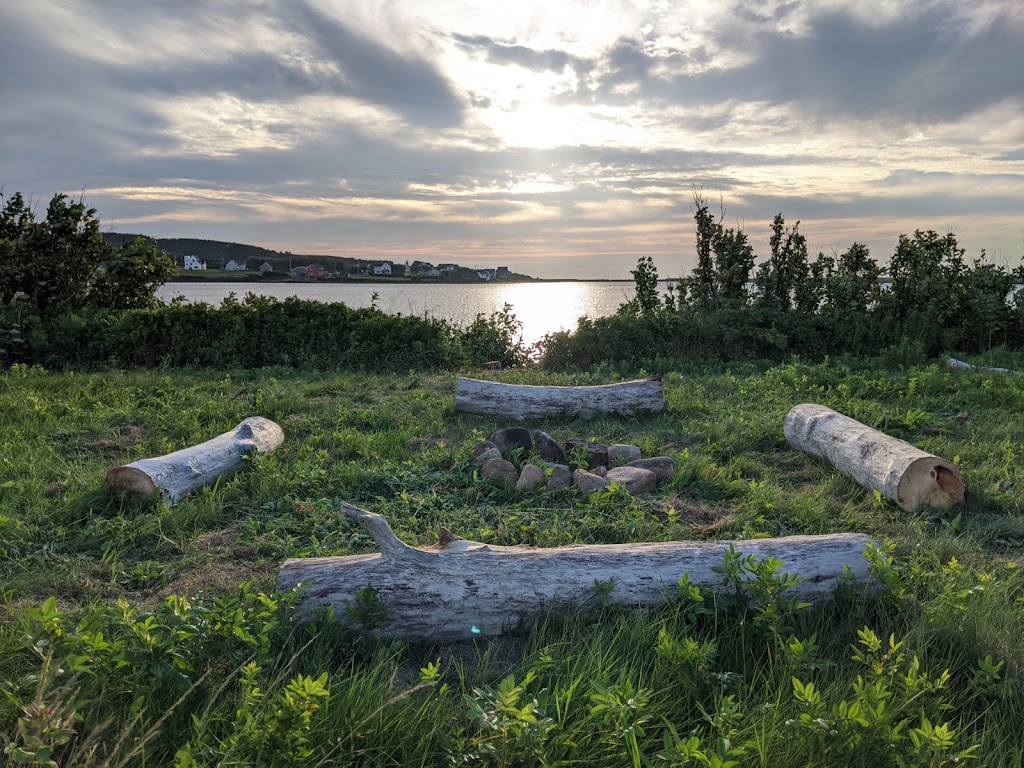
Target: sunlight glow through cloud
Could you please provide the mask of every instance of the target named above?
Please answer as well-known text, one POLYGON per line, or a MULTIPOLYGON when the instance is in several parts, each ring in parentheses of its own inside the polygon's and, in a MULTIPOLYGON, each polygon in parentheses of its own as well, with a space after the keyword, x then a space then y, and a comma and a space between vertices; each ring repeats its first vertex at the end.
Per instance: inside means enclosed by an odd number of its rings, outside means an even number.
POLYGON ((1015 1, 893 3, 883 0, 522 2, 499 7, 483 0, 262 0, 256 6, 234 0, 206 0, 188 4, 42 0, 0 10, 0 84, 5 99, 23 106, 0 114, 0 184, 42 195, 88 188, 89 201, 110 221, 158 236, 191 236, 252 242, 288 250, 389 256, 452 252, 483 266, 516 261, 539 276, 627 277, 637 255, 651 254, 666 272, 677 273, 692 261, 692 187, 725 204, 729 225, 743 224, 763 258, 769 220, 780 210, 824 250, 865 240, 884 261, 901 232, 953 226, 966 248, 1019 256, 1024 248, 1024 6, 1015 1), (37 65, 15 78, 16 63, 31 60, 37 65))

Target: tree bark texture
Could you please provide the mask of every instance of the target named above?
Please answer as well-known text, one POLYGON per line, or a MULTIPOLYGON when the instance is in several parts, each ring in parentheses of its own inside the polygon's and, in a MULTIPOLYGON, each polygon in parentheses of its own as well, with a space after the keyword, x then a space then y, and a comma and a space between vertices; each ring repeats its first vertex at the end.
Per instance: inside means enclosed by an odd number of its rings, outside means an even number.
POLYGON ((960 470, 949 462, 919 449, 908 443, 880 432, 824 406, 815 404, 801 404, 792 408, 785 418, 784 431, 787 440, 792 447, 828 461, 863 487, 875 490, 895 502, 905 511, 914 511, 923 503, 942 510, 964 501, 965 483, 960 470))
POLYGON ((242 466, 245 456, 250 453, 263 454, 273 451, 283 442, 284 435, 280 426, 271 420, 260 417, 249 417, 230 431, 201 444, 159 457, 144 459, 111 469, 106 476, 105 487, 118 488, 134 494, 147 496, 159 491, 169 505, 175 504, 189 493, 242 466))
POLYGON ((459 539, 443 530, 440 544, 424 549, 409 547, 395 536, 384 517, 342 502, 342 515, 359 523, 375 538, 381 554, 285 560, 279 575, 279 589, 286 590, 301 584, 306 588, 300 609, 308 615, 327 605, 339 619, 353 623, 358 612, 356 593, 371 585, 385 610, 383 625, 377 628, 384 637, 420 640, 448 640, 497 635, 529 619, 545 608, 594 605, 596 582, 612 583, 608 601, 618 605, 655 608, 662 605, 685 573, 697 585, 721 588, 722 576, 711 569, 722 564, 730 545, 745 555, 779 558, 783 572, 795 573, 804 579, 790 593, 801 599, 821 599, 830 595, 847 565, 855 580, 866 582, 869 568, 862 551, 870 541, 866 535, 853 533, 735 541, 692 541, 611 545, 587 545, 544 549, 495 546, 459 539))
POLYGON ((457 384, 456 410, 466 413, 520 421, 530 418, 591 418, 602 413, 629 416, 663 411, 664 407, 664 393, 661 376, 607 385, 583 386, 537 386, 508 384, 460 377, 457 384))

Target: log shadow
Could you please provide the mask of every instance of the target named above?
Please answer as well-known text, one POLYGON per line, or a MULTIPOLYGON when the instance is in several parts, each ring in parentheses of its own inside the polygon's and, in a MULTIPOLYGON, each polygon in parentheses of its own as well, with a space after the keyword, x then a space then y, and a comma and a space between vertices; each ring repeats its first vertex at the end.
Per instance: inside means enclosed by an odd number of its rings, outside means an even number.
POLYGON ((123 517, 134 518, 155 513, 166 505, 159 492, 144 496, 130 493, 120 489, 103 487, 85 493, 69 501, 67 509, 70 514, 77 517, 84 517, 90 515, 108 518, 123 517))

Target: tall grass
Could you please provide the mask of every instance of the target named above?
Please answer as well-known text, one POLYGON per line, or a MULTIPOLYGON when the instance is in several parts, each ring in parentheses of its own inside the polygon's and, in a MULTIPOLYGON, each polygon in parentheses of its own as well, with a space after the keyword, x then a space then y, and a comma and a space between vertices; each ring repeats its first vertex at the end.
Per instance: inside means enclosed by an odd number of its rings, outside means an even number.
MULTIPOLYGON (((1019 765, 1024 746, 1017 725, 1024 714, 1024 583, 1019 566, 1024 538, 1024 480, 1018 455, 1024 442, 1024 379, 930 365, 894 366, 848 362, 693 364, 665 375, 667 409, 661 416, 528 424, 556 436, 634 443, 677 459, 679 472, 659 496, 645 500, 608 496, 584 503, 570 492, 518 494, 476 483, 469 455, 472 443, 502 424, 453 411, 454 375, 298 373, 292 369, 86 374, 17 366, 0 375, 0 577, 4 595, 0 623, 0 726, 8 761, 90 765, 701 765, 786 766, 948 765, 957 760, 996 766, 1019 765), (852 589, 813 609, 757 597, 734 599, 736 579, 718 595, 685 587, 665 609, 651 614, 600 608, 597 616, 549 615, 505 639, 440 646, 381 642, 350 630, 344 616, 297 624, 290 596, 273 593, 278 564, 284 557, 372 552, 372 541, 337 515, 333 501, 342 498, 383 513, 408 544, 433 544, 439 525, 478 541, 539 546, 864 531, 888 547, 874 567, 886 590, 866 595, 852 589), (906 513, 823 464, 787 448, 780 427, 789 406, 818 401, 959 463, 968 482, 968 500, 953 510, 906 513), (257 413, 279 421, 287 436, 282 449, 169 508, 99 491, 106 468, 202 441, 257 413)), ((505 372, 501 378, 526 383, 602 383, 614 373, 505 372)), ((782 577, 768 568, 755 577, 769 584, 782 577)))

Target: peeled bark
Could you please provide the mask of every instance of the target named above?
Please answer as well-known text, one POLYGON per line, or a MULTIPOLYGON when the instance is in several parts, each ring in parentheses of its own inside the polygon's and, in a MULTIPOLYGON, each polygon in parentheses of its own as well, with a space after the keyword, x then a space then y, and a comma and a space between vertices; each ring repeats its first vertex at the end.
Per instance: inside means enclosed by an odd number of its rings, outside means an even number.
POLYGON ((607 385, 581 386, 539 386, 507 384, 460 377, 457 384, 456 410, 467 413, 508 419, 523 420, 529 418, 590 418, 600 414, 632 416, 642 413, 659 412, 664 409, 664 393, 661 376, 607 385))
POLYGON ((816 457, 825 459, 864 487, 875 490, 895 502, 905 511, 914 511, 923 503, 942 510, 964 501, 965 483, 960 470, 949 462, 919 449, 908 443, 880 432, 824 406, 815 404, 800 404, 791 409, 785 419, 784 432, 790 446, 816 457))
POLYGON ((358 522, 375 538, 381 554, 286 560, 281 569, 278 588, 288 590, 302 584, 305 590, 300 609, 309 616, 322 606, 331 607, 338 618, 354 622, 357 592, 371 585, 385 610, 385 622, 379 629, 384 637, 420 640, 454 640, 468 637, 497 635, 548 608, 594 605, 596 582, 613 583, 607 601, 618 605, 652 608, 662 605, 685 573, 694 584, 720 588, 723 577, 711 569, 721 564, 730 545, 745 555, 779 558, 784 572, 797 574, 805 580, 793 587, 791 593, 801 599, 824 599, 835 589, 846 565, 855 581, 866 581, 869 567, 862 553, 870 540, 865 534, 844 534, 735 541, 692 541, 611 545, 587 545, 545 549, 491 546, 458 538, 443 530, 439 544, 422 550, 408 546, 395 536, 384 517, 342 502, 342 515, 358 522))
POLYGON ((169 505, 173 505, 191 492, 242 466, 245 456, 251 453, 262 454, 273 452, 283 441, 284 435, 280 426, 271 420, 260 417, 249 417, 229 432, 201 444, 159 457, 144 459, 111 469, 106 476, 104 487, 117 488, 133 494, 147 496, 159 491, 169 505))

